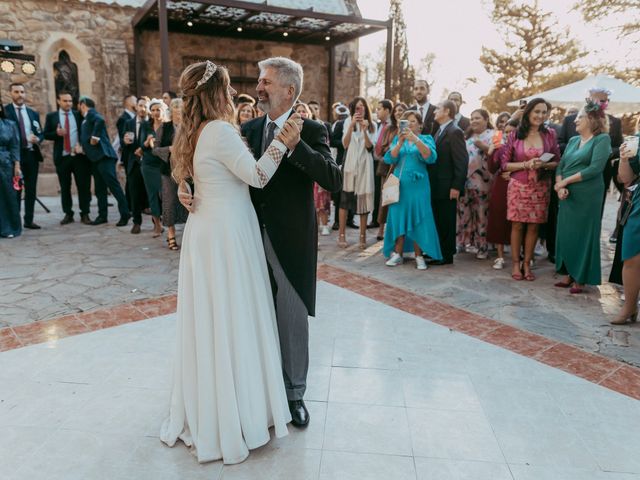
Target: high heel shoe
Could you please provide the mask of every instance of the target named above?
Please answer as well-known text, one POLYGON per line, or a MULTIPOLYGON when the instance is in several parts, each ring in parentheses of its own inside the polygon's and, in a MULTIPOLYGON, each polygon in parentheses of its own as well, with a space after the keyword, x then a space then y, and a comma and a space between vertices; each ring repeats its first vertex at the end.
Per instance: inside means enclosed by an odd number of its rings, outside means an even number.
POLYGON ((337 243, 339 248, 346 248, 348 244, 347 243, 345 234, 339 234, 338 241, 337 243))
POLYGON ((364 250, 367 248, 366 239, 366 234, 364 235, 360 235, 359 240, 359 248, 360 250, 364 250))
POLYGON ((628 316, 624 317, 618 317, 615 319, 610 321, 610 324, 615 325, 624 325, 628 323, 633 323, 637 322, 638 318, 638 311, 636 311, 636 312, 628 316))

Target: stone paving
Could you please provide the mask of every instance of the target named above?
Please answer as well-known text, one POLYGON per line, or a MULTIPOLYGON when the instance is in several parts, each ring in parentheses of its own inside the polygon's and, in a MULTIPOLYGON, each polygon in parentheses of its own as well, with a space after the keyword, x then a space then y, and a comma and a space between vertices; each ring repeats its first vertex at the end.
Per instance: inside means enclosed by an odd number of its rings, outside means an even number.
MULTIPOLYGON (((149 217, 143 218, 143 232, 139 235, 131 235, 128 227, 118 228, 113 225, 118 218, 114 207, 110 210, 112 224, 95 227, 75 223, 65 226, 58 225, 62 215, 57 197, 41 198, 53 211, 49 215, 36 207, 36 222, 44 227, 39 231, 27 231, 17 240, 0 240, 0 313, 0 327, 17 325, 168 294, 175 293, 179 253, 167 250, 165 240, 151 238, 152 225, 149 217)), ((386 268, 380 254, 381 242, 373 243, 375 231, 369 230, 369 248, 362 253, 355 245, 343 251, 335 247, 336 235, 320 238, 320 261, 388 283, 421 295, 426 295, 499 321, 626 362, 640 367, 640 327, 611 327, 607 322, 620 306, 618 289, 610 284, 590 288, 588 293, 574 296, 553 287, 553 266, 543 258, 537 259, 536 282, 515 282, 510 279, 509 263, 503 271, 492 270, 490 260, 477 260, 470 254, 457 255, 455 266, 436 267, 424 272, 416 271, 411 261, 398 268, 386 268)), ((607 206, 603 231, 603 279, 607 279, 614 248, 607 240, 613 225, 617 204, 612 196, 607 206)), ((349 231, 352 242, 357 242, 357 232, 349 231)))

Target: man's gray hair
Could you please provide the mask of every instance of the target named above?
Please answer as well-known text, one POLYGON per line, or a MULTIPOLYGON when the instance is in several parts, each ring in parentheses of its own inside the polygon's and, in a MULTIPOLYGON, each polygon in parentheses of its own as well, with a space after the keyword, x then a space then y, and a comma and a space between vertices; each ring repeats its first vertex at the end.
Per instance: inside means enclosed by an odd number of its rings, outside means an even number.
POLYGON ((272 57, 259 62, 258 65, 261 72, 267 68, 272 68, 276 70, 282 83, 286 85, 293 85, 295 90, 294 101, 297 101, 301 94, 303 86, 303 80, 304 76, 302 66, 289 58, 283 57, 272 57))

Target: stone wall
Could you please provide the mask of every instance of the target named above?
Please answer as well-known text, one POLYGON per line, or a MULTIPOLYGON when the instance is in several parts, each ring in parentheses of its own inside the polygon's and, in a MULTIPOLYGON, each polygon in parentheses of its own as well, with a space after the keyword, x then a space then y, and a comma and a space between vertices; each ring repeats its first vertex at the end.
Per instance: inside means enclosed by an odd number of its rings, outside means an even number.
MULTIPOLYGON (((112 136, 116 118, 120 113, 123 95, 131 91, 133 84, 133 33, 130 22, 137 9, 113 4, 97 3, 74 0, 0 0, 0 16, 2 24, 2 36, 23 44, 23 53, 34 54, 36 58, 37 72, 33 77, 25 77, 18 67, 13 75, 0 73, 1 101, 5 104, 10 101, 8 86, 13 81, 25 82, 28 104, 40 112, 43 124, 46 113, 56 108, 53 63, 62 49, 66 50, 77 65, 81 95, 88 95, 96 101, 98 110, 105 114, 112 136)), ((41 172, 53 172, 50 142, 44 142, 45 162, 41 172)))
MULTIPOLYGON (((303 65, 305 73, 305 81, 301 99, 307 101, 314 99, 320 103, 326 111, 329 95, 329 51, 326 47, 317 45, 304 45, 280 42, 251 40, 243 40, 221 37, 213 37, 180 33, 169 33, 170 53, 170 81, 172 90, 177 90, 180 75, 185 66, 192 62, 207 58, 214 60, 226 66, 235 80, 232 85, 241 93, 245 92, 255 96, 255 87, 258 76, 257 62, 265 58, 276 56, 289 57, 303 65)), ((162 88, 159 33, 155 31, 143 31, 141 38, 142 49, 144 53, 142 60, 142 81, 141 92, 151 97, 159 95, 162 88)), ((336 64, 336 80, 335 85, 336 99, 349 99, 361 92, 360 80, 361 76, 357 63, 357 43, 353 42, 338 47, 338 59, 342 58, 342 52, 350 52, 351 61, 338 72, 336 64)))

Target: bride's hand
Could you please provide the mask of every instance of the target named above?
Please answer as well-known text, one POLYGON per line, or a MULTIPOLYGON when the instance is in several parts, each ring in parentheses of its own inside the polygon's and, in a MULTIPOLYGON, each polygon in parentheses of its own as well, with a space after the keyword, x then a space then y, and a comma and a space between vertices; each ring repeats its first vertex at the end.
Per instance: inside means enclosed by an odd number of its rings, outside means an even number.
POLYGON ((194 202, 194 198, 192 194, 191 190, 188 184, 184 180, 179 184, 178 191, 178 198, 181 204, 191 213, 195 212, 194 202))
POLYGON ((292 152, 300 141, 300 134, 301 130, 297 122, 296 116, 300 117, 295 113, 284 125, 278 136, 278 138, 281 142, 285 144, 287 148, 292 152))

